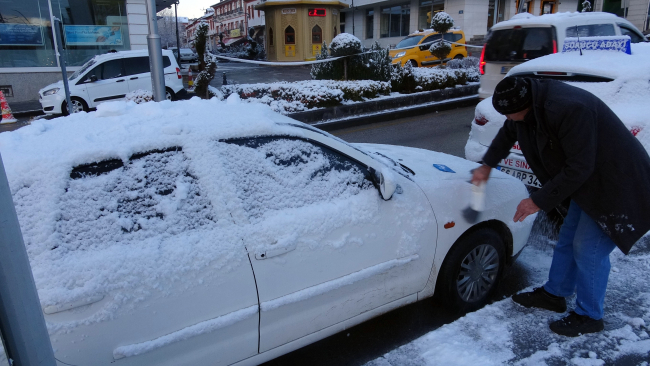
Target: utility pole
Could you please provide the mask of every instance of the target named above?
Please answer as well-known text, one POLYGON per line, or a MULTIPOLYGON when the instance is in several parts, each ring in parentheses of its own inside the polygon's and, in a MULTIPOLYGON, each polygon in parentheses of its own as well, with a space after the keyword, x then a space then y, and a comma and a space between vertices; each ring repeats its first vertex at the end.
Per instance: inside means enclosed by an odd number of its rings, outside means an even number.
POLYGON ((164 78, 164 70, 162 56, 161 38, 158 32, 156 10, 154 0, 146 0, 148 21, 148 28, 149 32, 147 36, 148 49, 150 65, 150 69, 152 82, 152 88, 155 102, 166 100, 166 94, 164 78))
POLYGON ((174 5, 175 7, 175 12, 176 32, 177 52, 177 57, 179 65, 180 65, 180 48, 181 48, 179 36, 178 19, 177 13, 177 9, 178 1, 175 1, 174 5))
POLYGON ((355 33, 355 15, 354 0, 352 0, 352 30, 353 30, 352 34, 356 36, 355 33))
POLYGON ((9 365, 30 366, 56 366, 53 350, 42 311, 31 268, 26 250, 1 156, 0 157, 0 254, 0 310, 0 330, 3 340, 9 365))

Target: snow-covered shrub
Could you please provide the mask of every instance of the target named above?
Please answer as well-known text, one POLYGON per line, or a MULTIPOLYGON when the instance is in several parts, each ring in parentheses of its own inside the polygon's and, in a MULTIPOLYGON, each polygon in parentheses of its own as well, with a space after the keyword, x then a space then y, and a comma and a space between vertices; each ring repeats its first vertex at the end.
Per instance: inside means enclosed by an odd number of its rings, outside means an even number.
POLYGON ((451 51, 451 45, 445 42, 441 39, 431 44, 429 48, 429 52, 435 57, 441 60, 443 60, 448 56, 451 51))
POLYGON ((390 84, 386 82, 364 80, 360 81, 333 81, 325 80, 319 81, 313 80, 311 81, 302 81, 290 83, 284 82, 269 84, 251 84, 229 85, 223 86, 221 89, 225 98, 229 98, 234 95, 244 101, 268 104, 273 109, 281 113, 287 113, 316 108, 330 107, 339 105, 344 101, 360 101, 375 98, 381 95, 386 95, 390 93, 390 84))
POLYGON ((463 85, 467 83, 467 72, 463 69, 452 69, 430 68, 414 68, 412 71, 416 86, 416 88, 419 87, 418 91, 428 91, 442 89, 455 86, 456 85, 463 85))
POLYGON ((153 101, 154 97, 152 91, 151 91, 139 89, 134 91, 133 91, 126 94, 125 99, 128 101, 133 101, 137 104, 153 101))
POLYGON ((207 38, 208 38, 209 27, 207 23, 202 20, 197 29, 195 37, 194 45, 197 52, 199 63, 199 71, 203 71, 206 65, 205 66, 204 58, 206 47, 207 38))
POLYGON ((204 99, 210 99, 211 97, 208 91, 208 86, 215 76, 217 67, 216 62, 216 57, 210 54, 206 53, 204 57, 203 63, 206 65, 203 71, 199 72, 194 82, 195 90, 196 95, 204 99))
POLYGON ((358 38, 351 34, 347 33, 341 33, 332 40, 330 47, 330 52, 333 57, 346 56, 361 53, 362 51, 362 46, 361 42, 358 38))
POLYGON ((584 0, 582 3, 582 8, 581 12, 591 12, 592 10, 592 6, 590 1, 588 0, 584 0))
MULTIPOLYGON (((368 51, 361 49, 352 56, 346 57, 347 65, 347 76, 348 80, 365 80, 386 81, 390 81, 391 65, 391 60, 388 49, 383 49, 376 41, 368 51)), ((311 75, 313 79, 320 80, 340 80, 344 78, 344 62, 342 58, 331 62, 315 64, 312 66, 311 75)), ((316 56, 317 60, 322 60, 328 58, 327 48, 325 42, 320 54, 316 56)))
POLYGON ((391 79, 391 83, 392 91, 396 92, 405 93, 411 93, 416 91, 416 84, 413 72, 413 67, 411 63, 407 63, 402 67, 399 63, 392 69, 391 79))
POLYGON ((435 14, 432 19, 431 27, 434 31, 438 33, 443 34, 453 27, 454 21, 452 17, 448 13, 440 11, 435 14))
POLYGON ((448 61, 446 65, 447 69, 461 69, 465 71, 467 75, 467 81, 472 82, 476 82, 480 81, 479 60, 478 58, 472 56, 460 59, 453 59, 448 61))

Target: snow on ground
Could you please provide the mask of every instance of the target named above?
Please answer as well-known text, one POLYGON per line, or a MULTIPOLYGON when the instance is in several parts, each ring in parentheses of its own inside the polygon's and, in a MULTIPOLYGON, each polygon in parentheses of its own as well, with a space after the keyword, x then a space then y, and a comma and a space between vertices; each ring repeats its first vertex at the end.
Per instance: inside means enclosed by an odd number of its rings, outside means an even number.
MULTIPOLYGON (((650 235, 646 235, 635 247, 628 257, 618 250, 611 255, 612 267, 605 305, 605 330, 601 333, 569 338, 553 334, 548 327, 549 323, 564 316, 549 311, 523 308, 506 298, 433 331, 370 362, 365 366, 395 366, 514 365, 522 366, 545 365, 574 365, 578 366, 631 365, 647 366, 650 356, 650 290, 648 284, 648 272, 650 268, 650 235)), ((534 234, 518 260, 519 265, 525 269, 530 286, 527 290, 543 285, 547 278, 555 242, 542 235, 534 234)), ((573 308, 575 297, 568 299, 569 309, 573 308)))

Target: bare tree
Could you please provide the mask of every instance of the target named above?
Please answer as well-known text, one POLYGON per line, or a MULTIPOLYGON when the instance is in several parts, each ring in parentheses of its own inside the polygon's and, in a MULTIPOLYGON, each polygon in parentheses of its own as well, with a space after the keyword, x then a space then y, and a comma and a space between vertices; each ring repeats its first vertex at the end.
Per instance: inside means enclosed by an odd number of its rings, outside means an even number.
MULTIPOLYGON (((158 31, 161 38, 161 44, 163 48, 176 47, 176 22, 174 10, 170 8, 166 8, 158 13, 158 31)), ((183 38, 184 34, 184 31, 181 24, 179 24, 179 37, 183 38)), ((183 43, 181 39, 181 48, 183 43)))

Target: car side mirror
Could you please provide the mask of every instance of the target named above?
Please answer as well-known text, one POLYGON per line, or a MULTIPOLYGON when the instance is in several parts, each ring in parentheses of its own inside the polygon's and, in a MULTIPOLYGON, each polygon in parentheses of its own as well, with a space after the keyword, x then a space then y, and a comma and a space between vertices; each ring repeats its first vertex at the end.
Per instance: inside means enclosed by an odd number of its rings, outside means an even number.
POLYGON ((89 78, 89 82, 96 82, 98 79, 96 75, 91 75, 89 78))
POLYGON ((379 174, 379 189, 383 199, 386 200, 390 200, 397 188, 397 184, 393 173, 390 169, 386 168, 382 168, 381 172, 379 174))

